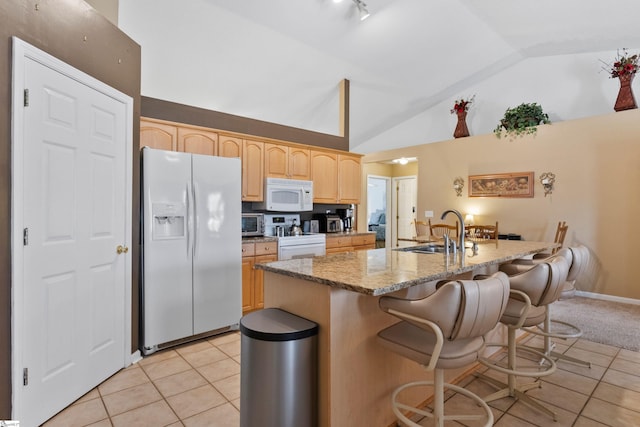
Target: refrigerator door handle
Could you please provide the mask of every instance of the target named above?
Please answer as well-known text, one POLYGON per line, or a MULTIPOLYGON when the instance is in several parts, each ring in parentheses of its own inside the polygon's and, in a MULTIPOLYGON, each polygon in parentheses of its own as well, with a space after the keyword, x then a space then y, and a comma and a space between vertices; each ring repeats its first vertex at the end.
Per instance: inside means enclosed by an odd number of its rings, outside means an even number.
POLYGON ((190 254, 192 231, 192 216, 191 209, 192 211, 191 202, 191 194, 192 196, 191 186, 189 180, 186 183, 186 204, 187 209, 186 216, 187 222, 186 227, 187 225, 186 252, 186 257, 189 258, 190 254))
POLYGON ((199 231, 198 217, 197 212, 197 196, 196 198, 197 190, 197 184, 193 182, 192 186, 192 190, 193 212, 193 233, 192 252, 194 260, 196 257, 197 240, 197 236, 199 231))

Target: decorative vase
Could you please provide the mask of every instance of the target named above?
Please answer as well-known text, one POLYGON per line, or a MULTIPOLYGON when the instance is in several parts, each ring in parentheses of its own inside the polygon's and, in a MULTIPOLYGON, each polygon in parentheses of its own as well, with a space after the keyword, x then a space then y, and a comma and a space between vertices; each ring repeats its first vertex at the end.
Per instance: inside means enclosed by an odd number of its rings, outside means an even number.
POLYGON ((466 137, 469 136, 469 131, 466 122, 466 118, 467 112, 463 110, 456 112, 458 121, 455 129, 453 134, 454 138, 466 137))
POLYGON ((614 108, 615 111, 620 111, 637 108, 636 102, 634 96, 631 86, 635 74, 631 74, 627 73, 619 76, 620 86, 619 92, 616 101, 614 108))

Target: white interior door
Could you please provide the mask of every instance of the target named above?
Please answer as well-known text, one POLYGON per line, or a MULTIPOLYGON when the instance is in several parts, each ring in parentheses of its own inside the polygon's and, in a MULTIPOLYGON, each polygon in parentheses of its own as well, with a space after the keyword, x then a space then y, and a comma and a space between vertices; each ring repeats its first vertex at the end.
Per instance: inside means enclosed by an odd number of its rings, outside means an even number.
POLYGON ((14 46, 14 95, 14 171, 13 201, 14 205, 14 279, 12 285, 15 303, 13 352, 14 378, 14 416, 27 426, 40 424, 127 364, 127 353, 130 325, 130 256, 126 251, 131 238, 130 199, 131 174, 127 160, 131 147, 131 104, 115 98, 88 85, 82 78, 96 84, 92 79, 62 64, 32 47, 16 40, 14 46), (20 93, 26 94, 21 104, 20 93))
POLYGON ((401 246, 402 240, 410 240, 414 237, 414 233, 415 228, 412 224, 416 217, 417 195, 417 180, 414 175, 409 177, 404 177, 394 178, 395 198, 392 204, 395 211, 394 217, 397 221, 393 229, 394 230, 393 243, 397 246, 401 246))

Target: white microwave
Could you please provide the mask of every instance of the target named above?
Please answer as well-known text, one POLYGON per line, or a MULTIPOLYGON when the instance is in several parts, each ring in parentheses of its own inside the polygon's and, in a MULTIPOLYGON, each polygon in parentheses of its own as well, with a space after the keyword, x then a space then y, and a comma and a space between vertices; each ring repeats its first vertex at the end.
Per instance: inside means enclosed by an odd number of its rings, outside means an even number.
POLYGON ((311 181, 274 178, 266 178, 264 185, 264 202, 253 203, 254 208, 268 211, 285 212, 292 212, 313 211, 313 182, 311 181))

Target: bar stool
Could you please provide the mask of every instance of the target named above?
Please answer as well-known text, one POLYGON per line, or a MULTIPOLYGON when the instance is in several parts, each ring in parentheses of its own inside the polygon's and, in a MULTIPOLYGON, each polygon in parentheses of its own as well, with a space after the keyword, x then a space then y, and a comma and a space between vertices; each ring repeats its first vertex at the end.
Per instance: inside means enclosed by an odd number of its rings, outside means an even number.
MULTIPOLYGON (((546 355, 591 368, 591 363, 586 361, 553 351, 555 345, 550 338, 555 338, 565 340, 578 338, 582 336, 582 330, 577 326, 567 322, 551 319, 551 305, 548 305, 543 324, 530 328, 524 328, 529 332, 543 337, 544 346, 540 350, 546 355), (553 324, 560 325, 559 327, 553 328, 553 324)), ((559 300, 572 298, 575 294, 575 282, 583 272, 589 260, 589 250, 583 245, 576 247, 571 247, 562 249, 552 256, 564 256, 570 264, 567 278, 562 287, 559 300)), ((534 257, 534 259, 519 259, 500 267, 501 270, 508 274, 514 274, 525 270, 537 263, 545 261, 534 257)))
POLYGON ((393 411, 399 420, 407 425, 415 427, 421 426, 408 418, 411 413, 428 417, 434 420, 436 426, 443 427, 445 420, 478 420, 487 419, 485 426, 491 426, 493 422, 493 414, 488 405, 477 395, 461 387, 444 382, 444 369, 458 368, 476 362, 480 357, 485 345, 484 335, 497 325, 505 310, 509 296, 509 282, 505 273, 499 272, 483 280, 463 280, 446 282, 430 295, 418 300, 410 300, 391 297, 381 297, 379 303, 382 310, 403 320, 377 333, 378 341, 386 348, 418 363, 427 371, 434 371, 434 381, 415 381, 398 387, 392 394, 393 411), (485 414, 444 414, 444 390, 445 386, 471 399, 484 410, 485 414), (400 402, 399 395, 403 390, 420 386, 434 386, 434 410, 430 411, 400 402))
MULTIPOLYGON (((499 361, 486 358, 479 359, 481 363, 489 368, 507 375, 508 382, 504 383, 488 376, 481 374, 475 375, 501 390, 483 398, 486 403, 506 397, 513 397, 533 408, 541 411, 549 415, 556 421, 556 414, 524 393, 528 390, 542 386, 538 378, 553 374, 557 368, 555 362, 548 356, 538 351, 516 345, 516 331, 522 328, 536 325, 543 322, 546 314, 546 306, 557 300, 568 272, 568 263, 564 257, 558 256, 535 265, 523 272, 509 276, 511 293, 506 310, 500 321, 507 326, 508 345, 507 343, 508 358, 506 367, 502 366, 499 361), (524 351, 540 359, 541 363, 529 366, 517 366, 516 361, 517 350, 524 351), (517 376, 536 378, 533 382, 518 385, 517 376)), ((504 347, 503 343, 488 343, 487 346, 497 346, 504 347)))

